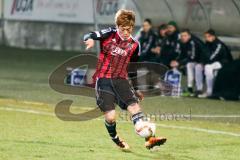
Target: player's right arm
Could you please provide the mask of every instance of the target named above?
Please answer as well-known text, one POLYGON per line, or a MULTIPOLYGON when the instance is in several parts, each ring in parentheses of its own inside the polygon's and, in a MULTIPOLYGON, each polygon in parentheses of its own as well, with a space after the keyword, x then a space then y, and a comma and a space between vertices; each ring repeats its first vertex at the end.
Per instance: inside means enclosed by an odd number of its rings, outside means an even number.
POLYGON ((116 32, 116 29, 114 28, 109 27, 109 28, 98 31, 91 32, 87 34, 84 35, 84 41, 86 46, 86 50, 87 50, 94 47, 94 40, 100 40, 100 41, 105 39, 109 37, 110 36, 112 32, 116 32))

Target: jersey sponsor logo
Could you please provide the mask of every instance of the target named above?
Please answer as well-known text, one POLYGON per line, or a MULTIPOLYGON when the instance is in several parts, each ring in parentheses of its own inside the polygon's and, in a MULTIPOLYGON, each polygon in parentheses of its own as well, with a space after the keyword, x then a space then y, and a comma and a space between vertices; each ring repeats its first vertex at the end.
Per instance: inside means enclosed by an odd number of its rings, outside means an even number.
POLYGON ((110 53, 110 54, 115 56, 118 55, 123 56, 127 56, 131 52, 133 48, 133 44, 132 44, 128 42, 121 42, 118 44, 116 43, 116 39, 115 38, 111 39, 105 46, 104 44, 103 51, 106 53, 110 53))
POLYGON ((111 54, 115 56, 116 55, 127 56, 127 52, 124 50, 118 47, 116 47, 112 50, 111 54))

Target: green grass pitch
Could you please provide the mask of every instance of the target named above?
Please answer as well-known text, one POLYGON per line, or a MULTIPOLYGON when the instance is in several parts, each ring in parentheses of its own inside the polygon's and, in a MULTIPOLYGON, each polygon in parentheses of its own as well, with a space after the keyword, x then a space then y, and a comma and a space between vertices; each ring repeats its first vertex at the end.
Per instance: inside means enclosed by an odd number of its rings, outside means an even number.
POLYGON ((240 102, 229 102, 210 100, 204 100, 189 98, 177 98, 158 97, 146 98, 141 104, 145 112, 153 114, 159 112, 166 115, 173 113, 177 115, 192 115, 192 119, 168 120, 157 120, 157 135, 166 136, 168 139, 167 143, 156 151, 150 151, 144 148, 144 141, 134 133, 133 125, 129 120, 120 118, 122 112, 118 110, 119 115, 117 128, 119 133, 129 144, 131 148, 131 152, 123 152, 116 147, 109 138, 103 124, 103 116, 89 121, 63 121, 57 118, 54 113, 55 104, 64 99, 70 99, 74 100, 72 112, 77 113, 84 112, 95 107, 95 100, 92 98, 77 96, 66 95, 55 92, 48 86, 48 76, 57 66, 69 58, 78 54, 77 52, 60 52, 27 50, 12 48, 0 47, 0 160, 92 160, 96 159, 101 160, 111 159, 120 160, 204 160, 208 159, 213 160, 235 160, 239 159, 240 147, 240 102))

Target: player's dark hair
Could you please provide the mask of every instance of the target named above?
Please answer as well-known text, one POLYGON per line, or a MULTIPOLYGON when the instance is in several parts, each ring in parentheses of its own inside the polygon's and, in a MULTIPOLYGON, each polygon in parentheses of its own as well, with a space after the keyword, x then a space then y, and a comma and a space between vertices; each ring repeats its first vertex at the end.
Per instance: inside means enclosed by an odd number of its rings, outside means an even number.
POLYGON ((183 29, 179 32, 182 33, 186 33, 191 34, 191 31, 187 28, 183 29))
POLYGON ((152 24, 152 23, 151 19, 147 18, 143 21, 149 23, 151 26, 152 24))
POLYGON ((211 29, 209 29, 209 30, 205 32, 205 34, 209 34, 213 36, 216 36, 216 34, 215 30, 211 29))

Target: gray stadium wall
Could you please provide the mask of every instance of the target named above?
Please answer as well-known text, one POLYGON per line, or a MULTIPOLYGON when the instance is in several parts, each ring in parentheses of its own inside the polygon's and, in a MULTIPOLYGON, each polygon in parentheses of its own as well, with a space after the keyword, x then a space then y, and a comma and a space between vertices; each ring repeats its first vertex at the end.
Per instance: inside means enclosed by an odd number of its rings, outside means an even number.
POLYGON ((92 30, 93 30, 93 25, 76 24, 62 23, 50 22, 22 21, 6 20, 4 26, 4 41, 5 45, 23 48, 43 49, 64 50, 68 50, 79 51, 84 50, 83 45, 81 45, 83 34, 92 30))
MULTIPOLYGON (((155 25, 174 20, 178 23, 181 28, 189 28, 195 32, 201 33, 210 28, 215 29, 219 35, 234 37, 240 37, 240 0, 132 0, 136 6, 139 15, 141 20, 145 18, 152 18, 155 25)), ((6 19, 4 21, 4 44, 15 47, 30 48, 43 49, 66 50, 84 51, 84 46, 80 44, 83 34, 94 29, 94 24, 66 23, 55 22, 33 21, 6 19)), ((109 20, 114 18, 115 11, 106 17, 109 20)), ((100 22, 100 23, 104 23, 104 15, 100 22)), ((102 0, 100 1, 108 3, 108 0, 102 0)), ((120 0, 115 0, 120 5, 120 0)), ((109 9, 109 7, 105 7, 105 9, 109 9)), ((240 44, 238 39, 236 42, 240 44)), ((113 11, 115 10, 110 8, 113 11)), ((1 38, 1 31, 0 38, 1 38)))
POLYGON ((142 13, 142 16, 152 18, 156 26, 163 22, 167 22, 170 20, 174 20, 178 23, 181 28, 189 28, 197 32, 203 32, 207 29, 212 28, 216 30, 219 34, 223 35, 232 36, 236 36, 240 37, 240 0, 135 0, 138 8, 142 13))

